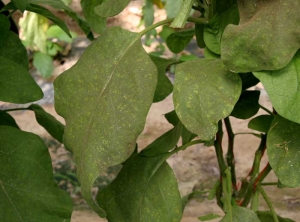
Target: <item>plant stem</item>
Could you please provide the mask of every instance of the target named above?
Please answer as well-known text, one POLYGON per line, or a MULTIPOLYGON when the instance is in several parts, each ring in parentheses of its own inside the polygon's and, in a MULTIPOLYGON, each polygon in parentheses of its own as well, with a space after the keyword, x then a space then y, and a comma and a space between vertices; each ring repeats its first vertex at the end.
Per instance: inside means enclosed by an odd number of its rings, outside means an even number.
POLYGON ((181 146, 172 151, 171 153, 174 154, 180 151, 184 150, 188 147, 196 144, 204 143, 207 141, 199 140, 195 140, 193 141, 192 141, 181 146))
MULTIPOLYGON (((165 20, 164 20, 157 23, 151 25, 146 28, 139 33, 140 38, 141 37, 149 31, 158 27, 162 25, 167 24, 175 20, 173 19, 175 18, 170 18, 165 20)), ((186 19, 188 20, 187 21, 196 23, 201 24, 208 24, 208 20, 205 18, 198 18, 190 17, 186 19)))
POLYGON ((260 108, 267 112, 269 114, 273 116, 275 115, 269 110, 263 106, 259 104, 260 108))
POLYGON ((234 189, 236 189, 237 188, 236 183, 235 165, 234 148, 234 136, 235 136, 233 132, 229 117, 226 117, 224 120, 224 121, 228 136, 228 150, 226 156, 227 164, 231 171, 231 179, 234 189))
POLYGON ((257 189, 254 193, 253 198, 252 196, 251 209, 252 211, 257 212, 259 207, 259 192, 257 189))
POLYGON ((232 207, 231 203, 232 195, 232 184, 230 172, 229 167, 228 169, 227 167, 222 176, 222 187, 224 199, 223 204, 224 202, 224 209, 223 209, 229 216, 231 222, 232 220, 232 207))
POLYGON ((261 138, 261 134, 254 133, 248 132, 243 132, 239 133, 235 133, 235 135, 251 135, 261 138))
POLYGON ((264 190, 259 184, 257 187, 257 188, 262 195, 270 209, 271 213, 272 211, 272 217, 273 215, 274 222, 279 222, 278 218, 274 209, 270 200, 264 190))
POLYGON ((273 186, 278 185, 278 182, 267 182, 263 183, 260 183, 261 186, 273 186))
POLYGON ((214 145, 217 158, 220 172, 221 176, 223 173, 227 168, 223 155, 222 144, 223 133, 222 128, 222 121, 219 121, 218 126, 218 132, 216 134, 216 140, 214 141, 214 145))
POLYGON ((267 164, 264 168, 259 174, 255 182, 254 186, 258 186, 256 185, 262 182, 269 173, 272 169, 269 163, 267 163, 267 164))
POLYGON ((256 180, 258 177, 260 165, 260 162, 264 152, 266 145, 266 135, 264 135, 262 134, 261 142, 259 146, 259 147, 255 153, 255 156, 252 168, 251 177, 248 187, 247 191, 241 205, 245 207, 247 207, 247 206, 249 203, 253 194, 253 191, 255 191, 255 186, 256 180))
POLYGON ((195 0, 186 0, 184 1, 183 1, 179 12, 170 26, 170 27, 177 28, 183 28, 186 22, 192 8, 194 1, 195 0))
POLYGON ((6 112, 16 111, 19 111, 30 110, 27 108, 14 108, 14 109, 0 110, 6 112))

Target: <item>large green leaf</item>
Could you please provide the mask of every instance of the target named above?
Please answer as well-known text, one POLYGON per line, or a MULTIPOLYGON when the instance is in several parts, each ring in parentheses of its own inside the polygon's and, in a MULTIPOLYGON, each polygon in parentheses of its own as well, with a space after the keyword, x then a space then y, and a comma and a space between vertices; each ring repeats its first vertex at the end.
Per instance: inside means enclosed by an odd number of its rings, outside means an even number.
POLYGON ((5 16, 6 15, 0 14, 0 31, 1 29, 0 36, 0 48, 1 46, 7 39, 9 34, 10 27, 10 23, 9 19, 5 16))
POLYGON ((11 126, 16 128, 20 128, 19 127, 13 117, 7 113, 3 111, 0 111, 0 125, 11 126))
POLYGON ((216 54, 220 54, 221 48, 220 50, 221 38, 225 29, 227 25, 232 24, 238 24, 239 22, 239 15, 238 8, 236 4, 234 4, 220 15, 216 14, 209 22, 204 28, 204 40, 205 44, 210 50, 211 51, 216 54))
POLYGON ((135 154, 126 162, 116 179, 107 187, 99 192, 97 199, 100 205, 107 213, 107 221, 114 222, 179 222, 182 216, 182 207, 180 194, 178 188, 177 181, 172 170, 165 161, 170 155, 170 154, 153 157, 146 157, 135 154))
POLYGON ((35 114, 37 122, 46 129, 46 130, 52 137, 56 139, 60 142, 63 143, 64 125, 60 122, 54 117, 50 114, 45 111, 42 107, 36 104, 33 104, 29 106, 28 109, 33 110, 35 114))
POLYGON ((26 5, 27 7, 28 0, 11 0, 14 4, 22 13, 26 10, 26 5))
POLYGON ((82 0, 81 3, 83 13, 86 19, 93 30, 94 31, 97 33, 102 33, 106 28, 106 18, 104 17, 102 17, 96 14, 94 10, 95 6, 102 4, 102 2, 105 0, 82 0))
POLYGON ((154 62, 157 68, 158 72, 158 80, 156 89, 153 102, 157 102, 161 101, 171 94, 173 90, 173 85, 169 79, 166 75, 166 71, 169 66, 174 63, 178 61, 177 60, 171 59, 167 59, 155 56, 150 56, 152 61, 154 62))
MULTIPOLYGON (((269 222, 274 220, 273 217, 272 212, 268 211, 259 211, 258 210, 257 215, 261 222, 269 222)), ((281 222, 294 222, 296 221, 287 218, 283 218, 277 215, 278 221, 281 222)))
POLYGON ((118 14, 129 4, 130 0, 104 0, 101 4, 95 7, 95 13, 102 17, 110 17, 114 16, 118 14))
POLYGON ((247 119, 255 115, 258 111, 260 107, 259 102, 260 91, 255 90, 251 91, 246 91, 243 91, 239 99, 230 115, 240 119, 247 119))
POLYGON ((14 62, 3 57, 1 57, 0 62, 0 100, 2 101, 16 103, 20 103, 22 104, 35 101, 43 98, 43 92, 39 87, 26 69, 20 65, 14 62))
POLYGON ((298 81, 300 77, 300 50, 287 66, 279 70, 273 71, 268 71, 254 72, 254 74, 263 84, 265 88, 276 111, 282 116, 290 120, 295 122, 300 123, 300 92, 299 90, 300 82, 298 81))
POLYGON ((242 84, 239 76, 225 69, 220 59, 198 59, 186 62, 177 66, 174 87, 174 102, 176 113, 184 125, 192 132, 198 135, 203 140, 209 140, 214 136, 217 131, 217 124, 219 120, 224 118, 230 114, 241 93, 242 84))
POLYGON ((2 45, 0 48, 0 59, 4 58, 8 60, 10 60, 21 66, 25 69, 28 70, 28 56, 26 48, 24 46, 18 36, 18 35, 13 32, 10 31, 6 40, 2 45))
POLYGON ((220 222, 242 222, 261 222, 255 213, 255 212, 252 211, 243 207, 233 206, 232 209, 232 216, 231 218, 229 213, 226 214, 220 222))
POLYGON ((264 70, 275 70, 280 69, 287 65, 300 47, 300 31, 299 27, 300 21, 300 14, 298 9, 300 8, 300 1, 288 0, 271 0, 267 1, 261 0, 249 0, 247 1, 240 1, 239 8, 241 18, 240 25, 229 25, 226 29, 222 37, 221 48, 222 58, 228 69, 234 72, 248 72, 264 70))
POLYGON ((248 128, 262 132, 267 133, 269 130, 274 117, 271 115, 260 115, 250 120, 248 124, 248 128))
MULTIPOLYGON (((134 150, 137 137, 143 130, 147 113, 152 103, 157 82, 157 69, 142 47, 139 34, 130 32, 117 27, 109 28, 89 46, 76 64, 57 78, 54 84, 55 92, 55 107, 58 113, 65 118, 66 124, 64 138, 64 143, 74 154, 77 165, 77 173, 82 186, 83 195, 89 204, 93 204, 90 189, 98 174, 108 167, 125 161, 134 150)), ((106 216, 102 209, 93 206, 100 216, 106 216)))
POLYGON ((53 61, 52 57, 44 53, 40 52, 36 52, 35 54, 34 52, 33 63, 34 66, 40 74, 45 78, 47 78, 51 77, 54 69, 53 61))
POLYGON ((195 34, 195 30, 193 29, 188 29, 190 30, 186 30, 175 32, 169 35, 167 39, 166 43, 169 49, 174 53, 178 53, 184 50, 185 48, 189 43, 195 34))
POLYGON ((300 149, 299 144, 300 142, 299 137, 300 129, 300 125, 296 123, 289 121, 278 115, 276 115, 273 121, 267 137, 267 149, 269 160, 271 166, 281 183, 287 186, 292 187, 296 187, 300 186, 300 173, 299 175, 300 167, 300 149))
POLYGON ((52 165, 50 156, 47 148, 41 138, 33 134, 25 132, 15 128, 6 126, 0 126, 0 161, 1 165, 0 184, 0 209, 1 221, 9 222, 32 221, 55 222, 66 222, 70 221, 72 210, 72 203, 69 195, 58 188, 54 181, 52 173, 52 165))

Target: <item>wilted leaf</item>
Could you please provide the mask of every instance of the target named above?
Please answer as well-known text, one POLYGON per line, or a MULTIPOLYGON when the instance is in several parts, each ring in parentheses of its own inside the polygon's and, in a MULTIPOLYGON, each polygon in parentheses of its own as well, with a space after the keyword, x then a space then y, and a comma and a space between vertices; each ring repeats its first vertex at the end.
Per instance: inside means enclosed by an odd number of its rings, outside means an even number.
MULTIPOLYGON (((268 211, 259 211, 258 210, 257 215, 261 222, 269 222, 274 220, 273 217, 272 212, 268 211)), ((281 222, 294 222, 296 221, 287 218, 283 218, 277 215, 278 221, 281 222)))
POLYGON ((7 113, 3 111, 0 111, 0 125, 2 125, 14 127, 19 129, 19 127, 13 117, 7 113))
POLYGON ((81 3, 83 13, 86 19, 93 30, 94 31, 99 34, 103 32, 106 28, 106 18, 100 16, 95 13, 94 8, 98 5, 102 4, 104 0, 83 0, 79 3, 81 3))
POLYGON ((272 125, 268 133, 267 142, 267 150, 270 164, 276 175, 281 182, 285 185, 291 187, 296 187, 300 186, 300 176, 299 172, 300 168, 300 151, 299 142, 300 124, 295 123, 285 119, 277 114, 272 123, 272 125))
POLYGON ((118 176, 110 185, 99 192, 97 199, 100 205, 107 213, 107 219, 111 222, 133 222, 179 222, 182 216, 182 206, 180 194, 178 188, 177 181, 172 170, 165 161, 170 155, 162 155, 154 157, 146 157, 135 154, 126 162, 118 176))
POLYGON ((224 118, 230 114, 241 93, 241 81, 238 75, 232 73, 224 68, 221 59, 199 59, 186 62, 177 66, 174 87, 174 102, 176 113, 184 125, 192 132, 198 135, 203 140, 209 140, 214 136, 217 131, 217 124, 219 120, 224 118))
POLYGON ((270 127, 274 117, 270 115, 260 115, 250 120, 248 124, 248 128, 258 131, 266 133, 269 131, 270 127))
POLYGON ((83 194, 88 203, 92 205, 99 215, 105 216, 104 211, 93 205, 90 189, 97 176, 108 167, 125 161, 134 150, 137 137, 143 130, 147 113, 152 103, 157 81, 157 69, 142 47, 139 34, 130 32, 117 27, 109 28, 89 46, 75 65, 57 78, 54 84, 55 94, 55 107, 58 113, 65 118, 66 124, 64 138, 64 144, 73 152, 77 166, 77 173, 82 186, 83 194))
POLYGON ((195 30, 193 29, 188 29, 190 30, 186 30, 175 32, 169 35, 167 39, 166 43, 169 49, 174 53, 178 53, 184 50, 185 48, 189 43, 195 34, 195 30))
POLYGON ((232 209, 232 218, 230 218, 230 214, 227 213, 220 222, 242 222, 240 221, 247 222, 261 222, 255 213, 255 212, 252 211, 243 207, 233 206, 232 209))
POLYGON ((48 55, 41 52, 36 52, 35 54, 34 52, 33 63, 33 64, 37 70, 44 78, 48 78, 51 77, 54 69, 53 61, 52 57, 48 55))
POLYGON ((223 35, 221 45, 222 60, 229 70, 236 72, 250 72, 264 70, 277 70, 282 68, 287 65, 300 47, 300 30, 298 26, 300 23, 300 12, 296 9, 300 8, 300 1, 288 0, 271 0, 267 1, 261 0, 249 0, 247 1, 240 1, 239 8, 241 18, 240 25, 229 25, 226 29, 223 35))
POLYGON ((273 71, 268 71, 254 72, 254 74, 263 84, 266 90, 275 109, 279 114, 285 118, 295 122, 300 123, 300 92, 299 90, 300 84, 299 80, 300 76, 300 50, 287 66, 279 70, 273 71))
POLYGON ((104 0, 102 3, 102 4, 96 6, 94 12, 95 10, 95 13, 102 17, 110 17, 114 16, 118 14, 125 9, 125 7, 129 4, 130 0, 104 0))
POLYGON ((247 119, 253 116, 257 113, 260 108, 259 101, 260 91, 255 90, 251 91, 246 91, 243 91, 231 114, 230 115, 240 119, 247 119))
POLYGON ((69 222, 72 211, 72 203, 68 194, 58 188, 54 181, 52 173, 52 165, 50 156, 47 148, 41 139, 37 136, 31 133, 24 132, 16 128, 5 126, 0 126, 0 160, 1 164, 0 187, 0 194, 1 198, 0 205, 0 209, 1 221, 6 222, 34 221, 57 222, 69 222))
POLYGON ((9 19, 5 16, 6 15, 0 14, 0 31, 1 29, 0 36, 0 48, 1 46, 7 39, 9 34, 10 27, 10 23, 9 19))
POLYGON ((151 60, 153 61, 157 68, 158 72, 158 80, 156 89, 153 102, 157 102, 161 101, 167 97, 169 95, 170 95, 173 90, 173 85, 169 79, 166 75, 166 71, 168 67, 169 66, 177 61, 173 59, 165 59, 160 57, 154 56, 150 56, 151 60))
POLYGON ((45 129, 50 135, 61 143, 63 142, 64 126, 61 122, 60 122, 54 117, 50 114, 45 111, 42 107, 36 104, 33 104, 29 106, 28 109, 33 110, 35 113, 36 119, 37 121, 41 126, 45 128, 45 129))

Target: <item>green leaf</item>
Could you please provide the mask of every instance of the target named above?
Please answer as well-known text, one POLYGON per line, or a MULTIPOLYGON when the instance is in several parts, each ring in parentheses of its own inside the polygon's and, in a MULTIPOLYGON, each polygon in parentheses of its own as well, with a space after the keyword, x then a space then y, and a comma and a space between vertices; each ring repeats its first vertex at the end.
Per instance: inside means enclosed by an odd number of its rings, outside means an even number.
POLYGON ((207 48, 211 51, 216 54, 220 54, 221 51, 220 46, 221 42, 221 38, 225 29, 227 25, 232 24, 238 24, 239 22, 239 14, 237 5, 232 5, 231 7, 220 15, 216 14, 215 15, 204 28, 204 41, 207 48))
POLYGON ((299 89, 300 83, 298 80, 300 77, 300 49, 299 51, 287 66, 279 70, 273 71, 268 71, 254 72, 254 74, 263 84, 266 90, 275 109, 279 114, 285 118, 295 122, 300 123, 300 94, 299 89))
POLYGON ((60 19, 47 9, 41 6, 34 4, 28 4, 26 8, 26 10, 33 12, 34 12, 43 16, 47 18, 57 25, 68 34, 69 37, 71 37, 71 35, 68 28, 65 23, 65 22, 60 19))
POLYGON ((0 160, 1 164, 0 187, 0 194, 1 198, 0 205, 0 209, 1 221, 17 222, 24 221, 70 222, 72 210, 72 203, 68 194, 58 188, 54 181, 52 173, 52 162, 47 148, 41 138, 31 133, 24 132, 16 128, 5 126, 0 126, 0 160))
POLYGON ((165 133, 154 141, 143 150, 141 151, 141 155, 148 156, 158 156, 158 155, 166 153, 173 149, 177 144, 181 135, 183 126, 180 121, 174 128, 165 133))
POLYGON ((171 0, 166 0, 165 7, 168 19, 169 18, 175 18, 179 12, 182 4, 183 2, 183 0, 175 0, 177 1, 171 0))
MULTIPOLYGON (((259 211, 258 210, 257 215, 261 222, 269 222, 274 220, 272 214, 272 212, 268 211, 259 211)), ((294 222, 296 221, 287 218, 283 218, 277 215, 278 221, 281 222, 294 222)))
POLYGON ((148 157, 137 155, 135 154, 126 162, 118 176, 110 185, 99 192, 97 199, 100 205, 107 213, 107 219, 111 222, 133 222, 167 222, 180 221, 182 214, 182 206, 180 194, 178 188, 177 181, 172 170, 165 161, 170 155, 162 155, 155 157, 148 157))
POLYGON ((270 127, 274 117, 270 115, 260 115, 250 120, 248 124, 248 128, 258 131, 266 133, 269 131, 270 127))
POLYGON ((240 119, 247 119, 253 116, 257 113, 260 108, 259 101, 260 91, 255 90, 253 91, 249 91, 245 90, 247 91, 243 91, 231 114, 230 115, 240 119))
POLYGON ((166 42, 168 37, 169 37, 169 35, 175 32, 174 29, 171 28, 167 25, 166 25, 162 27, 162 30, 159 34, 162 39, 166 42))
POLYGON ((23 13, 26 9, 27 3, 28 5, 28 0, 11 0, 16 7, 23 13))
POLYGON ((18 35, 10 31, 6 40, 0 47, 0 59, 4 58, 13 62, 21 66, 25 69, 28 70, 28 56, 26 48, 24 46, 18 36, 18 35))
POLYGON ((241 18, 240 25, 229 25, 226 29, 223 35, 221 44, 222 60, 229 70, 236 72, 249 72, 265 70, 277 70, 286 66, 300 47, 300 42, 299 38, 300 34, 300 30, 298 26, 300 23, 300 12, 296 9, 300 8, 300 1, 271 0, 269 1, 256 3, 258 2, 255 0, 248 0, 246 3, 240 0, 239 9, 241 18))
POLYGON ((60 0, 28 0, 31 2, 29 3, 41 4, 45 4, 50 6, 56 9, 60 10, 64 10, 68 16, 72 18, 79 26, 85 34, 90 40, 93 40, 94 38, 89 25, 83 18, 76 13, 69 7, 66 5, 60 0))
POLYGON ((4 111, 0 111, 0 125, 2 125, 14 127, 19 129, 19 127, 13 117, 4 111))
POLYGON ((192 39, 195 34, 195 30, 193 29, 188 29, 190 30, 186 30, 175 32, 169 35, 167 39, 166 43, 170 50, 174 53, 178 53, 184 50, 185 48, 189 43, 192 39))
POLYGON ((10 27, 10 23, 9 19, 5 16, 6 15, 0 14, 0 31, 1 29, 0 36, 0 47, 1 47, 3 43, 7 40, 9 33, 10 27))
POLYGON ((204 25, 202 24, 195 24, 195 32, 197 44, 200 48, 205 48, 204 35, 204 25))
POLYGON ((82 187, 83 196, 99 215, 105 216, 104 211, 96 206, 93 201, 90 190, 98 175, 108 167, 125 161, 135 149, 135 143, 138 136, 142 131, 144 127, 146 116, 152 103, 157 82, 157 69, 142 47, 139 34, 130 32, 117 27, 112 27, 104 32, 89 46, 75 65, 57 78, 54 83, 55 95, 55 106, 57 113, 64 117, 66 121, 64 144, 73 152, 77 166, 77 174, 82 187))
POLYGON ((106 18, 100 16, 95 13, 94 8, 98 5, 102 4, 104 0, 82 0, 81 3, 83 13, 87 21, 91 27, 93 31, 100 34, 101 33, 106 29, 106 18))
POLYGON ((73 42, 73 38, 77 36, 76 33, 72 32, 70 32, 72 36, 73 37, 69 37, 60 27, 56 25, 53 25, 49 27, 46 32, 47 38, 55 38, 59 39, 59 40, 67 43, 71 43, 73 42))
POLYGON ((25 68, 18 64, 14 62, 3 57, 1 57, 0 62, 0 100, 2 101, 14 103, 19 103, 23 104, 35 101, 43 98, 43 92, 33 79, 30 74, 25 68))
POLYGON ((61 143, 62 143, 63 139, 64 129, 64 125, 60 122, 54 117, 50 114, 45 111, 42 107, 36 104, 32 104, 27 108, 35 112, 36 119, 37 121, 41 126, 45 128, 45 129, 50 135, 61 143))
POLYGON ((164 100, 167 96, 171 94, 173 90, 173 85, 169 79, 166 75, 166 71, 168 67, 172 64, 177 62, 176 60, 172 59, 165 59, 160 57, 154 56, 150 56, 151 60, 153 61, 157 68, 158 72, 158 80, 156 89, 153 102, 158 102, 164 100))
POLYGON ((94 10, 96 14, 97 14, 102 17, 112 17, 118 14, 123 11, 128 4, 129 4, 130 0, 104 0, 102 4, 96 6, 94 10))
POLYGON ((35 54, 34 52, 33 63, 33 64, 37 70, 44 78, 48 78, 51 77, 54 69, 53 61, 52 57, 48 55, 41 52, 36 52, 35 54))
POLYGON ((243 91, 251 87, 256 85, 260 82, 259 79, 256 78, 253 74, 254 73, 243 73, 239 74, 239 75, 242 81, 242 91, 243 91))
POLYGON ((201 216, 197 218, 201 221, 207 221, 219 218, 220 217, 222 217, 220 215, 212 213, 202 216, 201 216))
POLYGON ((285 185, 289 187, 296 187, 300 186, 300 176, 299 172, 300 166, 300 154, 299 139, 300 125, 296 123, 290 121, 278 115, 276 115, 272 123, 272 125, 268 133, 267 142, 267 150, 270 164, 276 175, 281 182, 285 185))
POLYGON ((220 59, 199 59, 186 62, 177 66, 176 71, 174 87, 174 94, 173 98, 176 112, 178 116, 187 129, 196 134, 203 140, 209 140, 214 136, 217 131, 217 124, 219 120, 224 118, 230 114, 240 95, 242 85, 239 76, 225 69, 220 59))
POLYGON ((232 209, 232 218, 229 217, 229 214, 226 214, 220 222, 242 222, 240 221, 247 222, 261 222, 255 213, 252 211, 243 207, 233 206, 232 209))
POLYGON ((204 57, 208 59, 220 59, 220 55, 216 54, 211 51, 206 47, 204 49, 204 57))

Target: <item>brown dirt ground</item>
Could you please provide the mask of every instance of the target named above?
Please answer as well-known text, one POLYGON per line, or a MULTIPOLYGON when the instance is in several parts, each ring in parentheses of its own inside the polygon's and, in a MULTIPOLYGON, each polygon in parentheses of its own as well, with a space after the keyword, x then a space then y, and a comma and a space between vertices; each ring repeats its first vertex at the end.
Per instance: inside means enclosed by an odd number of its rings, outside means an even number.
MULTIPOLYGON (((208 190, 218 177, 218 170, 217 161, 212 147, 205 147, 198 145, 189 148, 171 157, 168 161, 178 179, 179 188, 182 195, 190 193, 193 189, 208 190)), ((138 139, 139 147, 144 147, 160 135, 172 127, 162 116, 173 109, 172 97, 170 96, 161 102, 152 105, 147 118, 145 129, 138 139)), ((300 222, 300 214, 298 213, 300 208, 300 189, 277 189, 272 187, 268 187, 267 192, 272 200, 275 202, 275 207, 279 215, 293 219, 300 222)), ((247 175, 251 167, 255 150, 258 146, 259 140, 253 136, 249 135, 238 135, 235 142, 237 147, 235 151, 237 175, 239 179, 247 175)), ((217 206, 215 201, 209 201, 204 198, 197 200, 193 200, 188 203, 183 216, 182 222, 196 222, 198 216, 213 212, 223 214, 217 206)), ((141 16, 140 11, 142 1, 132 1, 127 9, 115 18, 110 20, 111 24, 117 25, 121 25, 127 29, 135 31, 141 16)), ((16 112, 12 114, 23 130, 36 133, 43 137, 50 137, 47 132, 36 123, 32 112, 16 112)), ((78 206, 73 213, 71 222, 101 222, 106 220, 100 218, 93 212, 87 209, 83 209, 78 206)), ((231 117, 234 132, 245 132, 247 128, 247 121, 242 121, 231 117)), ((261 103, 270 109, 270 103, 266 94, 262 87, 258 86, 262 90, 261 103)), ((43 107, 62 121, 64 120, 56 114, 53 106, 48 105, 43 107)), ((72 7, 77 11, 81 11, 77 0, 72 2, 72 7)), ((160 20, 164 18, 164 14, 159 11, 156 14, 156 19, 160 20)), ((272 173, 267 179, 267 181, 276 181, 275 177, 272 173)), ((268 209, 265 203, 261 201, 261 209, 268 209)), ((265 156, 262 162, 263 167, 267 162, 267 157, 265 156)), ((72 27, 72 21, 68 20, 67 23, 72 27)), ((226 138, 224 142, 224 147, 226 147, 226 138)))

